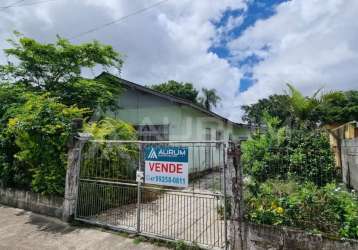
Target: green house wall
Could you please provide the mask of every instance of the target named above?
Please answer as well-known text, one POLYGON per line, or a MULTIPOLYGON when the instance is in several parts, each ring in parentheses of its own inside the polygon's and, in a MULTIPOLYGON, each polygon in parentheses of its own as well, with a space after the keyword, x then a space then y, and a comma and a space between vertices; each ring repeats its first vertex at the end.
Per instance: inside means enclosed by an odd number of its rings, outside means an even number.
MULTIPOLYGON (((127 87, 124 92, 120 97, 118 101, 119 109, 109 114, 114 117, 135 125, 169 125, 169 141, 206 141, 206 129, 210 128, 211 133, 210 140, 216 140, 216 132, 221 131, 223 136, 220 140, 228 141, 230 136, 234 140, 241 138, 247 138, 250 133, 249 128, 234 126, 230 123, 216 117, 212 117, 205 113, 186 105, 182 105, 148 93, 138 91, 127 87)), ((222 147, 214 143, 210 144, 205 144, 189 144, 190 149, 189 162, 190 172, 204 170, 208 168, 219 166, 223 161, 223 152, 222 147)))

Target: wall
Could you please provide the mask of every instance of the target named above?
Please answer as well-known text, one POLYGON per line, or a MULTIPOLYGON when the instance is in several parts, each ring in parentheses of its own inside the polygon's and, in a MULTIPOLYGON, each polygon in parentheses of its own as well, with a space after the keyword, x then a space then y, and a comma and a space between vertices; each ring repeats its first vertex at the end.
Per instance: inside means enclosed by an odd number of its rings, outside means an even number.
POLYGON ((215 140, 215 134, 217 129, 223 130, 225 134, 223 139, 228 141, 230 132, 235 138, 243 137, 247 137, 250 133, 249 129, 243 128, 235 128, 228 124, 217 118, 211 117, 204 113, 187 106, 178 104, 147 93, 141 92, 134 89, 126 88, 124 92, 120 97, 118 101, 119 109, 109 114, 117 119, 121 119, 135 125, 157 125, 161 124, 165 125, 169 125, 170 140, 198 140, 196 141, 205 140, 205 128, 210 127, 212 132, 212 140, 215 140))
POLYGON ((243 245, 238 244, 234 249, 237 250, 268 250, 266 249, 275 250, 358 250, 358 241, 354 240, 334 240, 318 235, 312 235, 300 230, 295 230, 282 227, 250 224, 245 224, 245 235, 243 245))
MULTIPOLYGON (((204 113, 191 107, 185 105, 181 105, 165 99, 127 87, 125 87, 125 90, 118 100, 118 104, 120 108, 110 115, 135 125, 169 125, 169 140, 174 141, 206 141, 205 133, 207 128, 211 129, 211 140, 216 140, 216 131, 223 131, 222 140, 228 141, 231 133, 233 139, 237 139, 241 137, 247 137, 250 133, 249 129, 233 127, 233 125, 215 117, 211 117, 204 113)), ((189 155, 189 172, 200 172, 206 169, 222 165, 223 159, 223 148, 220 148, 213 144, 209 146, 202 144, 200 145, 188 145, 191 149, 189 155)))
POLYGON ((57 197, 53 196, 49 197, 28 191, 25 191, 7 188, 0 188, 0 204, 6 205, 23 209, 46 215, 55 217, 62 218, 63 206, 63 197, 57 197))
POLYGON ((349 186, 357 190, 358 190, 358 138, 353 138, 355 139, 348 139, 342 140, 341 148, 342 156, 342 170, 343 182, 347 184, 349 186))
POLYGON ((120 97, 118 101, 119 108, 113 113, 110 114, 118 119, 120 119, 130 123, 134 125, 169 125, 169 133, 175 132, 179 126, 181 119, 181 111, 179 106, 167 100, 162 99, 149 94, 126 88, 124 92, 120 97))

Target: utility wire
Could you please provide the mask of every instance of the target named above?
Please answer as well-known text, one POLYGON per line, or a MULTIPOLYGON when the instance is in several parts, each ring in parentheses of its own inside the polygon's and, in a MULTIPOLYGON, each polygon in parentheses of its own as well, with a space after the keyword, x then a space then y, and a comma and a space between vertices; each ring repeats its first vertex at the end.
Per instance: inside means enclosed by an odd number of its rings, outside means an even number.
POLYGON ((69 38, 71 40, 76 39, 83 36, 99 30, 109 26, 120 22, 123 21, 128 18, 139 14, 147 11, 156 7, 157 7, 162 4, 169 1, 170 0, 163 0, 158 2, 157 2, 152 5, 146 7, 141 9, 139 9, 127 15, 114 20, 110 22, 106 23, 103 24, 88 30, 80 33, 69 38))
POLYGON ((1 5, 0 10, 2 10, 14 7, 18 5, 20 3, 25 1, 23 0, 18 0, 20 1, 16 1, 15 3, 10 4, 6 6, 2 6, 1 5))
POLYGON ((22 2, 24 2, 24 0, 20 0, 22 1, 19 1, 7 6, 4 6, 0 7, 0 11, 1 9, 2 11, 8 9, 18 7, 29 6, 45 3, 57 1, 58 0, 46 0, 30 2, 26 3, 27 2, 23 3, 22 2), (21 2, 22 4, 20 4, 21 2))

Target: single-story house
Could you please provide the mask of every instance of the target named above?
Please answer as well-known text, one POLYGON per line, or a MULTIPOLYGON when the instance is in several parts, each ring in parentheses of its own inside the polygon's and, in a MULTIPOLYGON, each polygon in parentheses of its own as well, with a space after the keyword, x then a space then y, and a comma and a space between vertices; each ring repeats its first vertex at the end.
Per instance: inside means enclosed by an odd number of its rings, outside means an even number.
POLYGON ((142 85, 125 80, 104 72, 97 78, 106 77, 107 80, 114 81, 122 87, 124 91, 118 101, 119 108, 109 115, 127 122, 133 124, 137 130, 141 140, 152 141, 156 141, 160 140, 167 141, 199 141, 222 140, 226 141, 231 140, 235 141, 247 139, 250 134, 250 129, 246 124, 236 123, 191 102, 177 97, 156 91, 142 85))
MULTIPOLYGON (((177 97, 156 91, 142 85, 125 80, 104 72, 97 77, 105 79, 121 86, 124 91, 118 100, 118 109, 109 113, 113 117, 132 124, 136 128, 140 140, 149 141, 211 141, 218 140, 227 141, 231 140, 233 141, 244 140, 248 138, 250 134, 250 130, 247 125, 233 122, 217 114, 191 102, 177 97)), ((205 166, 212 165, 221 160, 217 149, 210 144, 210 148, 205 146, 197 150, 202 151, 190 156, 196 158, 194 162, 200 161, 199 168, 203 163, 205 166)), ((191 168, 196 168, 196 166, 191 166, 191 168)))

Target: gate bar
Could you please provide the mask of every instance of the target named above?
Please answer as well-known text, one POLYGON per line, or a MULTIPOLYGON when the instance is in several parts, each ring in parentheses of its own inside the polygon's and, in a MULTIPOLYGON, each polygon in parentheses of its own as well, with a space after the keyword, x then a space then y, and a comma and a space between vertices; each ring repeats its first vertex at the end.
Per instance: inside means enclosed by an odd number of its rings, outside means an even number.
POLYGON ((189 143, 193 144, 198 143, 219 143, 224 144, 227 142, 222 140, 195 141, 148 141, 130 140, 87 140, 80 137, 76 137, 76 139, 80 140, 84 141, 83 140, 91 142, 106 143, 129 143, 148 144, 154 144, 173 143, 189 143))
POLYGON ((228 244, 227 225, 227 189, 226 191, 227 185, 226 187, 227 178, 226 174, 227 168, 226 149, 226 144, 224 144, 223 147, 223 165, 224 171, 223 175, 224 181, 224 185, 223 189, 224 195, 224 235, 225 233, 224 237, 225 243, 224 241, 225 250, 229 249, 228 248, 228 244))
MULTIPOLYGON (((137 181, 137 233, 139 234, 141 229, 140 226, 140 216, 141 198, 141 182, 139 181, 137 181)), ((140 150, 138 158, 138 171, 141 171, 141 164, 142 148, 142 144, 140 147, 140 150)))

